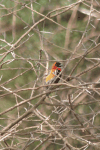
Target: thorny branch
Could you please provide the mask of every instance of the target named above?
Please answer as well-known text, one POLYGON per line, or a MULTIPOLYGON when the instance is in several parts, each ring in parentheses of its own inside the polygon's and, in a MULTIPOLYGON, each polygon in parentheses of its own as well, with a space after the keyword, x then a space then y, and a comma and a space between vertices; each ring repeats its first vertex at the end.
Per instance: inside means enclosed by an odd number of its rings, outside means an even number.
POLYGON ((47 1, 42 2, 41 0, 39 2, 31 0, 24 1, 16 0, 8 0, 8 4, 3 0, 0 3, 0 72, 0 103, 1 101, 0 110, 0 149, 17 149, 28 150, 32 149, 36 150, 53 149, 51 148, 62 150, 68 149, 71 150, 99 149, 100 145, 100 123, 99 119, 100 113, 100 53, 100 46, 100 12, 99 10, 100 4, 98 0, 79 0, 75 2, 69 0, 65 1, 64 0, 55 2, 47 1), (56 84, 52 83, 47 91, 48 85, 45 84, 45 79, 50 71, 52 64, 56 61, 60 61, 63 65, 61 73, 62 74, 60 83, 56 84))

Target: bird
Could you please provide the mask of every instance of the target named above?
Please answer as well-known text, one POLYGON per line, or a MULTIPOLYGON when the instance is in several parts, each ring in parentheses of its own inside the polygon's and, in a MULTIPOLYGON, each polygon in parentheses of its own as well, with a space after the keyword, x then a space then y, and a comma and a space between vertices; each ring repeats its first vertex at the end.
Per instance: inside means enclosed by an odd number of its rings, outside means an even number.
POLYGON ((46 85, 49 85, 53 83, 58 83, 60 81, 61 75, 62 64, 59 62, 55 62, 52 66, 50 73, 46 78, 46 85))

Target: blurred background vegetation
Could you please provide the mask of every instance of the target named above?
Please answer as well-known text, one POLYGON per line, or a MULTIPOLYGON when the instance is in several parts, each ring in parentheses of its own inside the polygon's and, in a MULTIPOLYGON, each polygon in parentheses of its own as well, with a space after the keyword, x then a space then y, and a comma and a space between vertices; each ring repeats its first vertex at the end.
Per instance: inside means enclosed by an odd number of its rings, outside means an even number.
MULTIPOLYGON (((55 106, 46 105, 46 104, 39 106, 37 111, 41 112, 39 115, 48 120, 49 124, 55 128, 74 148, 82 150, 85 149, 91 150, 98 149, 98 144, 100 141, 100 133, 99 129, 100 125, 100 117, 99 113, 100 107, 100 89, 99 79, 100 77, 100 0, 52 0, 1 0, 0 3, 0 80, 0 99, 1 103, 0 108, 0 127, 1 131, 15 120, 37 103, 40 97, 35 99, 1 115, 1 113, 6 111, 6 110, 23 101, 38 95, 38 94, 43 93, 43 88, 41 88, 44 84, 44 76, 46 69, 47 62, 49 62, 49 70, 55 61, 59 61, 62 62, 64 70, 63 70, 61 83, 62 83, 61 89, 65 87, 65 89, 56 92, 56 98, 54 93, 50 95, 52 97, 46 98, 46 102, 54 105, 55 106), (73 107, 71 107, 70 98, 68 98, 68 94, 70 94, 73 107), (56 104, 61 104, 61 106, 56 106, 56 104), (62 85, 66 82, 66 86, 62 85), (96 142, 96 146, 92 144, 96 142), (90 140, 90 146, 88 143, 90 140)), ((58 150, 69 149, 61 138, 53 129, 34 113, 33 115, 25 118, 18 123, 1 138, 0 149, 33 150, 33 149, 42 150, 58 150)))

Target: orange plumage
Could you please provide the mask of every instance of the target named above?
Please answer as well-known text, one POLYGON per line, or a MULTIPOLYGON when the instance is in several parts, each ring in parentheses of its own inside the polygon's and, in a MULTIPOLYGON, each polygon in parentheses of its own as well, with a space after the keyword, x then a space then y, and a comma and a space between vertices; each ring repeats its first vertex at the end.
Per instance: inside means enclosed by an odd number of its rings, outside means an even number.
POLYGON ((58 62, 56 62, 53 64, 50 74, 46 77, 46 84, 51 84, 51 83, 58 83, 60 79, 61 76, 61 74, 59 75, 60 72, 61 72, 61 66, 62 66, 61 63, 58 62), (58 75, 59 75, 59 76, 58 75), (58 76, 58 77, 57 76, 58 76))

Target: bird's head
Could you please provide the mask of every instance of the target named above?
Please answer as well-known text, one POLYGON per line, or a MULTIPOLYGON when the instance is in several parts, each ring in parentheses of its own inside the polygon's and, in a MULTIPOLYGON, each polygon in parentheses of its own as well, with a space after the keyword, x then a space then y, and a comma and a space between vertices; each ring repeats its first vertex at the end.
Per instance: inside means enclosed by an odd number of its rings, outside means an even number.
POLYGON ((61 68, 62 66, 63 65, 59 62, 55 62, 52 67, 52 69, 61 68))

